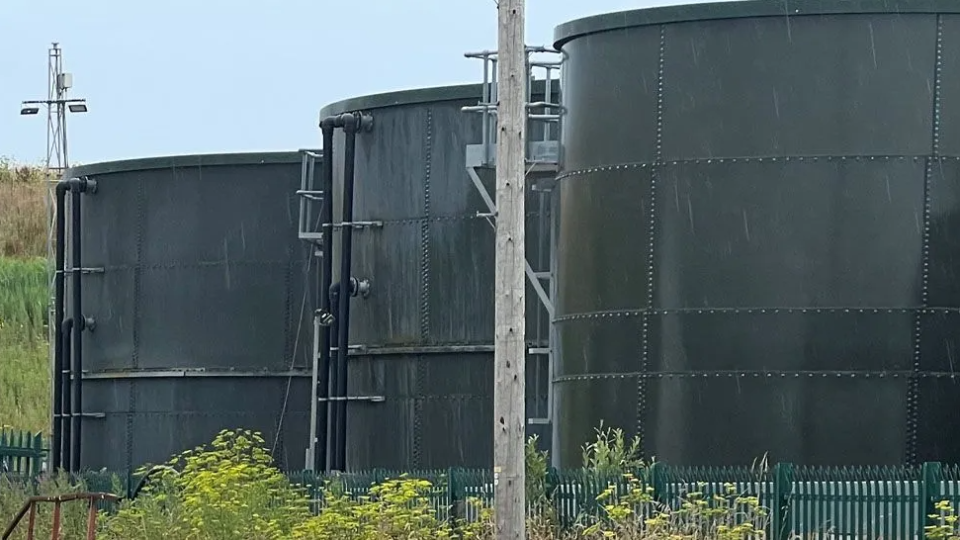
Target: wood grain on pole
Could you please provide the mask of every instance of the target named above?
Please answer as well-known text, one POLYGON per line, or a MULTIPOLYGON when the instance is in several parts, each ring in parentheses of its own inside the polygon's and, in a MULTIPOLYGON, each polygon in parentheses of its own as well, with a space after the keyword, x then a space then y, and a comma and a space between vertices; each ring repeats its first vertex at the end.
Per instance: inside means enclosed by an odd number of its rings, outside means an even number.
POLYGON ((498 0, 498 122, 496 164, 496 184, 495 331, 494 415, 495 535, 498 540, 525 540, 525 461, 524 457, 525 423, 525 237, 524 203, 526 128, 525 116, 527 72, 524 33, 524 0, 498 0))

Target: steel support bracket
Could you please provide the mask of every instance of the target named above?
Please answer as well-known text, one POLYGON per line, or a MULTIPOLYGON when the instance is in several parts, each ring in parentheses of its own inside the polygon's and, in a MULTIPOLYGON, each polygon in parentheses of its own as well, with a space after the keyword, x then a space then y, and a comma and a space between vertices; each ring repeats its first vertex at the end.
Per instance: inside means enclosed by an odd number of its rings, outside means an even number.
POLYGON ((334 223, 326 223, 321 226, 325 228, 340 229, 346 227, 350 227, 354 229, 377 228, 381 228, 384 226, 384 222, 380 220, 371 220, 369 221, 358 221, 334 223))
POLYGON ((343 401, 352 402, 361 402, 380 403, 385 401, 385 396, 379 395, 373 395, 371 396, 357 396, 335 397, 317 398, 319 402, 338 402, 343 401))
MULTIPOLYGON (((525 272, 529 282, 534 289, 538 297, 546 310, 551 320, 554 318, 554 307, 551 299, 540 282, 537 272, 534 271, 528 261, 525 260, 525 272)), ((475 187, 488 208, 490 214, 495 216, 497 211, 496 205, 483 184, 475 167, 467 167, 467 171, 471 178, 475 187)), ((496 227, 492 220, 488 219, 492 227, 496 227)))

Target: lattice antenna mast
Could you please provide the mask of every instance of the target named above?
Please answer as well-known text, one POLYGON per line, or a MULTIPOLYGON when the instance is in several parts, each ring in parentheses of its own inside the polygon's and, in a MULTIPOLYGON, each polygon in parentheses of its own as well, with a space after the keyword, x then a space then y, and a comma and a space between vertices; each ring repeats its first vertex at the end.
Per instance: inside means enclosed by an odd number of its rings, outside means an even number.
POLYGON ((63 170, 67 167, 65 131, 64 127, 65 117, 62 102, 66 95, 68 87, 64 84, 69 77, 63 77, 63 61, 62 52, 58 43, 54 42, 49 50, 48 59, 48 96, 46 105, 47 111, 47 149, 45 166, 48 181, 54 181, 58 180, 63 170))
POLYGON ((51 369, 53 364, 55 337, 54 319, 55 247, 56 210, 55 193, 56 184, 69 166, 67 146, 66 116, 68 111, 72 113, 87 113, 86 99, 69 99, 66 94, 72 86, 72 75, 63 71, 63 54, 58 42, 53 42, 48 51, 48 90, 46 99, 22 101, 20 115, 38 115, 40 106, 45 106, 47 112, 46 153, 44 166, 45 198, 47 225, 47 237, 46 241, 48 284, 48 335, 50 346, 51 369))

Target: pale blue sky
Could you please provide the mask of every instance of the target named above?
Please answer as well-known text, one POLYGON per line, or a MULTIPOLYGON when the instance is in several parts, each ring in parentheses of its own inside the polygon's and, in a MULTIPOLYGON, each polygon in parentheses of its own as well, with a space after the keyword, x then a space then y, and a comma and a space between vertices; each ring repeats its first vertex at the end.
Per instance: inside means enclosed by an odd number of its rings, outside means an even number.
MULTIPOLYGON (((20 100, 46 98, 46 57, 51 41, 58 41, 63 49, 65 69, 75 75, 71 97, 84 97, 90 101, 90 113, 69 115, 68 126, 71 164, 169 154, 299 149, 319 146, 318 113, 322 105, 352 96, 425 86, 481 82, 481 61, 463 58, 463 52, 496 48, 496 10, 494 0, 233 0, 91 0, 0 0, 0 155, 19 161, 41 163, 45 154, 45 117, 20 117, 20 100)), ((600 13, 685 2, 672 0, 527 0, 527 43, 550 44, 555 26, 567 20, 600 13)))

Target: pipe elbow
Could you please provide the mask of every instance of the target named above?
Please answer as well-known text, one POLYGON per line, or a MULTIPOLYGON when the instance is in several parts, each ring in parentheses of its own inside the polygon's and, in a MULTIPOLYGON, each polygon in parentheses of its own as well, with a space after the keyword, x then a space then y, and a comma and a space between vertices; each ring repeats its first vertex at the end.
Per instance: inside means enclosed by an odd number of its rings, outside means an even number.
POLYGON ((56 187, 56 194, 63 197, 70 188, 70 184, 71 180, 69 179, 62 179, 57 182, 56 187))
POLYGON ((340 291, 340 283, 336 282, 331 284, 328 290, 328 296, 332 301, 336 301, 339 297, 340 291))
POLYGON ((67 180, 70 191, 76 193, 94 193, 96 189, 96 182, 85 177, 77 177, 67 180))
POLYGON ((324 118, 320 122, 320 128, 325 131, 327 130, 332 131, 336 127, 338 116, 329 116, 324 118))
POLYGON ((345 132, 349 134, 354 133, 358 130, 359 124, 357 115, 351 113, 347 113, 342 115, 341 116, 344 133, 345 132))
POLYGON ((71 332, 74 326, 74 322, 72 318, 66 318, 61 324, 61 331, 63 334, 67 334, 71 332))

